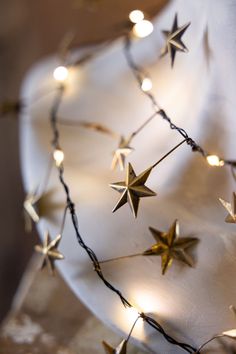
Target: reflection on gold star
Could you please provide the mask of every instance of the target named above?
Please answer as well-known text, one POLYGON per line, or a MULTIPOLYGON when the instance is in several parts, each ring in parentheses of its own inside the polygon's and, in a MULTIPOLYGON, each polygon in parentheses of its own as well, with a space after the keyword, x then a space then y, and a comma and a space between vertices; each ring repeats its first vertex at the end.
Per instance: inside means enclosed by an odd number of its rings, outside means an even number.
POLYGON ((112 347, 104 341, 102 343, 105 350, 105 353, 108 354, 126 354, 127 352, 127 340, 123 340, 118 346, 119 347, 114 348, 112 347))
POLYGON ((193 262, 191 258, 185 251, 188 248, 194 245, 198 242, 198 238, 189 237, 185 237, 179 238, 179 225, 178 220, 175 220, 171 227, 167 232, 163 232, 155 229, 151 227, 149 229, 157 243, 143 253, 143 255, 154 255, 161 256, 162 264, 162 274, 164 275, 167 269, 167 268, 171 266, 174 259, 181 261, 191 267, 193 267, 193 262))
POLYGON ((190 23, 188 23, 179 28, 178 27, 178 23, 177 14, 175 14, 174 23, 173 21, 172 29, 169 31, 164 30, 162 32, 166 38, 166 44, 162 51, 161 56, 165 56, 168 52, 171 58, 171 65, 173 68, 176 52, 178 51, 185 52, 189 51, 188 50, 182 41, 181 38, 184 33, 188 27, 189 27, 190 23))
POLYGON ((121 196, 119 200, 113 210, 113 213, 128 202, 128 203, 135 218, 137 216, 140 198, 145 197, 155 196, 157 194, 144 185, 149 176, 150 173, 153 167, 148 168, 143 172, 137 176, 136 175, 131 164, 129 163, 127 168, 125 181, 121 182, 113 183, 110 184, 110 187, 119 192, 121 196))
POLYGON ((222 204, 224 207, 228 212, 228 214, 225 219, 225 222, 230 223, 236 223, 236 193, 233 193, 233 200, 232 204, 220 198, 219 199, 222 204))
POLYGON ((113 170, 118 166, 119 166, 121 171, 123 171, 125 167, 125 160, 128 155, 132 152, 133 148, 132 149, 129 145, 130 139, 126 139, 122 136, 121 135, 120 141, 118 147, 114 152, 113 161, 112 159, 111 168, 113 170))
POLYGON ((51 241, 50 238, 48 231, 46 232, 45 233, 44 240, 42 244, 43 245, 36 245, 35 248, 36 252, 37 252, 43 255, 43 258, 42 269, 47 266, 48 270, 53 276, 54 274, 55 265, 54 264, 55 260, 60 260, 64 259, 64 257, 57 249, 58 246, 61 239, 61 234, 57 235, 55 239, 51 241))

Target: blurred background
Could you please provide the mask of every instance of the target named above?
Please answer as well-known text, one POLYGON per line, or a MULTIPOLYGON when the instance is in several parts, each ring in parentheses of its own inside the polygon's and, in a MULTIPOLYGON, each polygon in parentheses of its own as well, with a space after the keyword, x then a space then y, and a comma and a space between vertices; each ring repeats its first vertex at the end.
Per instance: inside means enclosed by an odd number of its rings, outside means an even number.
MULTIPOLYGON (((25 0, 0 0, 1 7, 0 16, 0 102, 7 100, 17 100, 23 78, 31 66, 37 61, 46 56, 56 52, 59 44, 66 33, 71 30, 76 31, 74 46, 78 47, 82 45, 104 40, 120 34, 119 25, 126 21, 129 12, 137 8, 143 10, 152 15, 156 14, 166 4, 166 0, 83 0, 43 0, 39 1, 25 0)), ((19 155, 18 122, 17 115, 13 114, 0 116, 0 159, 1 163, 0 186, 1 201, 0 206, 0 225, 1 229, 0 242, 0 322, 8 312, 13 298, 23 273, 33 252, 33 246, 37 240, 36 232, 29 234, 25 234, 22 208, 24 197, 24 193, 21 178, 19 155)))

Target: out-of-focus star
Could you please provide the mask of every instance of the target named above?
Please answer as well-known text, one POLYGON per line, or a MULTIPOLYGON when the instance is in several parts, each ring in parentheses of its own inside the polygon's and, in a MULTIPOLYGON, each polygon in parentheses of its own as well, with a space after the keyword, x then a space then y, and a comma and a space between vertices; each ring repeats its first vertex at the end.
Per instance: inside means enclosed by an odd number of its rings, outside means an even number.
POLYGON ((220 198, 219 199, 222 204, 224 207, 228 212, 228 214, 225 219, 225 222, 230 223, 236 223, 236 194, 234 191, 233 196, 233 200, 232 204, 220 198))
POLYGON ((164 48, 162 49, 161 56, 165 56, 168 52, 171 58, 171 65, 173 68, 176 52, 178 51, 185 52, 189 51, 185 45, 182 41, 181 38, 184 33, 189 26, 190 22, 178 28, 178 23, 177 14, 175 14, 174 23, 173 21, 172 29, 169 31, 163 30, 162 32, 166 38, 166 43, 164 48))
POLYGON ((129 163, 127 168, 125 181, 113 183, 110 184, 110 187, 119 192, 121 196, 116 205, 113 209, 113 213, 128 202, 128 203, 135 218, 137 217, 138 210, 140 198, 145 197, 155 196, 157 194, 144 185, 148 178, 151 171, 153 167, 148 168, 137 176, 136 175, 131 164, 129 163))
POLYGON ((105 353, 108 354, 126 354, 127 352, 127 340, 123 340, 118 346, 119 347, 114 348, 112 347, 104 341, 102 343, 105 350, 105 353))
POLYGON ((111 169, 113 170, 118 166, 119 166, 121 171, 123 171, 125 167, 125 160, 128 155, 132 152, 133 148, 129 146, 130 141, 129 137, 128 139, 126 139, 122 136, 121 135, 120 141, 118 147, 114 152, 113 159, 111 165, 111 169))
POLYGON ((26 231, 29 231, 29 233, 32 229, 32 222, 36 223, 39 222, 39 211, 38 204, 40 198, 42 198, 34 193, 29 193, 26 197, 23 204, 25 215, 25 225, 26 231))
POLYGON ((161 256, 162 266, 162 274, 164 275, 168 267, 170 267, 174 259, 181 261, 191 267, 193 267, 193 262, 190 256, 186 253, 186 249, 196 244, 199 240, 193 237, 183 237, 179 238, 179 224, 178 220, 175 220, 171 227, 167 232, 163 232, 150 227, 148 227, 157 243, 152 246, 143 253, 143 255, 154 255, 161 256))
POLYGON ((35 251, 41 254, 42 254, 43 258, 42 269, 47 266, 48 270, 53 276, 54 274, 55 265, 54 264, 55 260, 60 260, 64 259, 64 257, 57 249, 58 246, 61 239, 61 234, 57 235, 55 239, 51 240, 48 231, 45 234, 43 243, 40 245, 36 245, 35 247, 35 251))

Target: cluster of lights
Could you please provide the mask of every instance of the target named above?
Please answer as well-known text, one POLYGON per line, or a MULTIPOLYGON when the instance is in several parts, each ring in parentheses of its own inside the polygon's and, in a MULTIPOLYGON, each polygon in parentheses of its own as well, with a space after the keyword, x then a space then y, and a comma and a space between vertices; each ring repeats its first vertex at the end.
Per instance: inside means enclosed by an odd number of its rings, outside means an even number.
POLYGON ((153 31, 153 23, 146 19, 144 13, 140 10, 134 10, 130 12, 129 17, 130 21, 134 24, 132 30, 132 31, 135 37, 142 38, 146 37, 152 33, 153 31))

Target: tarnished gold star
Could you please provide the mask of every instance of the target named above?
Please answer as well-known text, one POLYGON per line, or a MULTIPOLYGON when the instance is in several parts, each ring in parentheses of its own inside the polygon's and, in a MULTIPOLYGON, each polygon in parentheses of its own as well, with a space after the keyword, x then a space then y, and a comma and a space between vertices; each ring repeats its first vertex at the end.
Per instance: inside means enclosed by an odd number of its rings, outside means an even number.
POLYGON ((104 341, 102 343, 105 350, 105 353, 108 354, 126 354, 127 352, 127 340, 123 340, 118 346, 119 347, 114 348, 112 347, 104 341))
POLYGON ((186 52, 188 51, 187 47, 184 44, 181 39, 182 36, 190 24, 190 22, 186 24, 179 28, 178 27, 178 23, 177 14, 175 14, 174 23, 173 21, 172 29, 169 31, 164 30, 162 32, 166 38, 166 44, 162 51, 161 56, 165 56, 168 52, 171 58, 171 65, 173 68, 176 53, 177 51, 186 52))
POLYGON ((132 149, 129 145, 130 139, 126 139, 122 136, 121 135, 120 141, 118 147, 114 152, 113 161, 112 159, 111 168, 113 170, 118 166, 119 166, 121 171, 123 171, 125 167, 125 160, 128 155, 132 152, 133 148, 132 149))
POLYGON ((153 166, 147 169, 143 172, 137 176, 136 175, 131 164, 129 163, 127 168, 125 181, 121 182, 113 183, 110 184, 110 187, 119 192, 121 196, 115 207, 113 209, 113 213, 128 202, 128 203, 135 218, 137 216, 140 198, 145 197, 155 196, 157 194, 144 185, 149 176, 153 166))
POLYGON ((55 266, 54 264, 55 260, 60 260, 64 259, 64 257, 57 249, 58 246, 61 239, 61 234, 57 235, 55 239, 51 241, 50 238, 48 231, 46 231, 42 245, 36 245, 35 248, 36 252, 37 252, 43 255, 43 257, 42 270, 46 265, 49 270, 49 271, 53 276, 54 272, 55 266))
POLYGON ((185 251, 188 248, 194 245, 198 242, 198 238, 189 237, 185 237, 179 238, 179 225, 178 220, 175 220, 171 227, 167 232, 163 232, 150 227, 148 227, 157 243, 143 253, 143 255, 154 255, 161 256, 162 266, 162 274, 164 275, 168 267, 170 267, 174 259, 181 261, 188 265, 188 266, 193 267, 193 262, 191 258, 185 251))
POLYGON ((233 196, 233 200, 232 204, 220 198, 219 199, 222 204, 224 207, 228 212, 228 214, 225 219, 225 222, 230 223, 236 223, 236 194, 234 191, 233 196))
POLYGON ((32 222, 36 223, 39 222, 39 211, 38 204, 40 198, 42 198, 34 193, 29 193, 26 197, 23 204, 25 215, 25 227, 26 231, 30 232, 32 229, 32 222))

